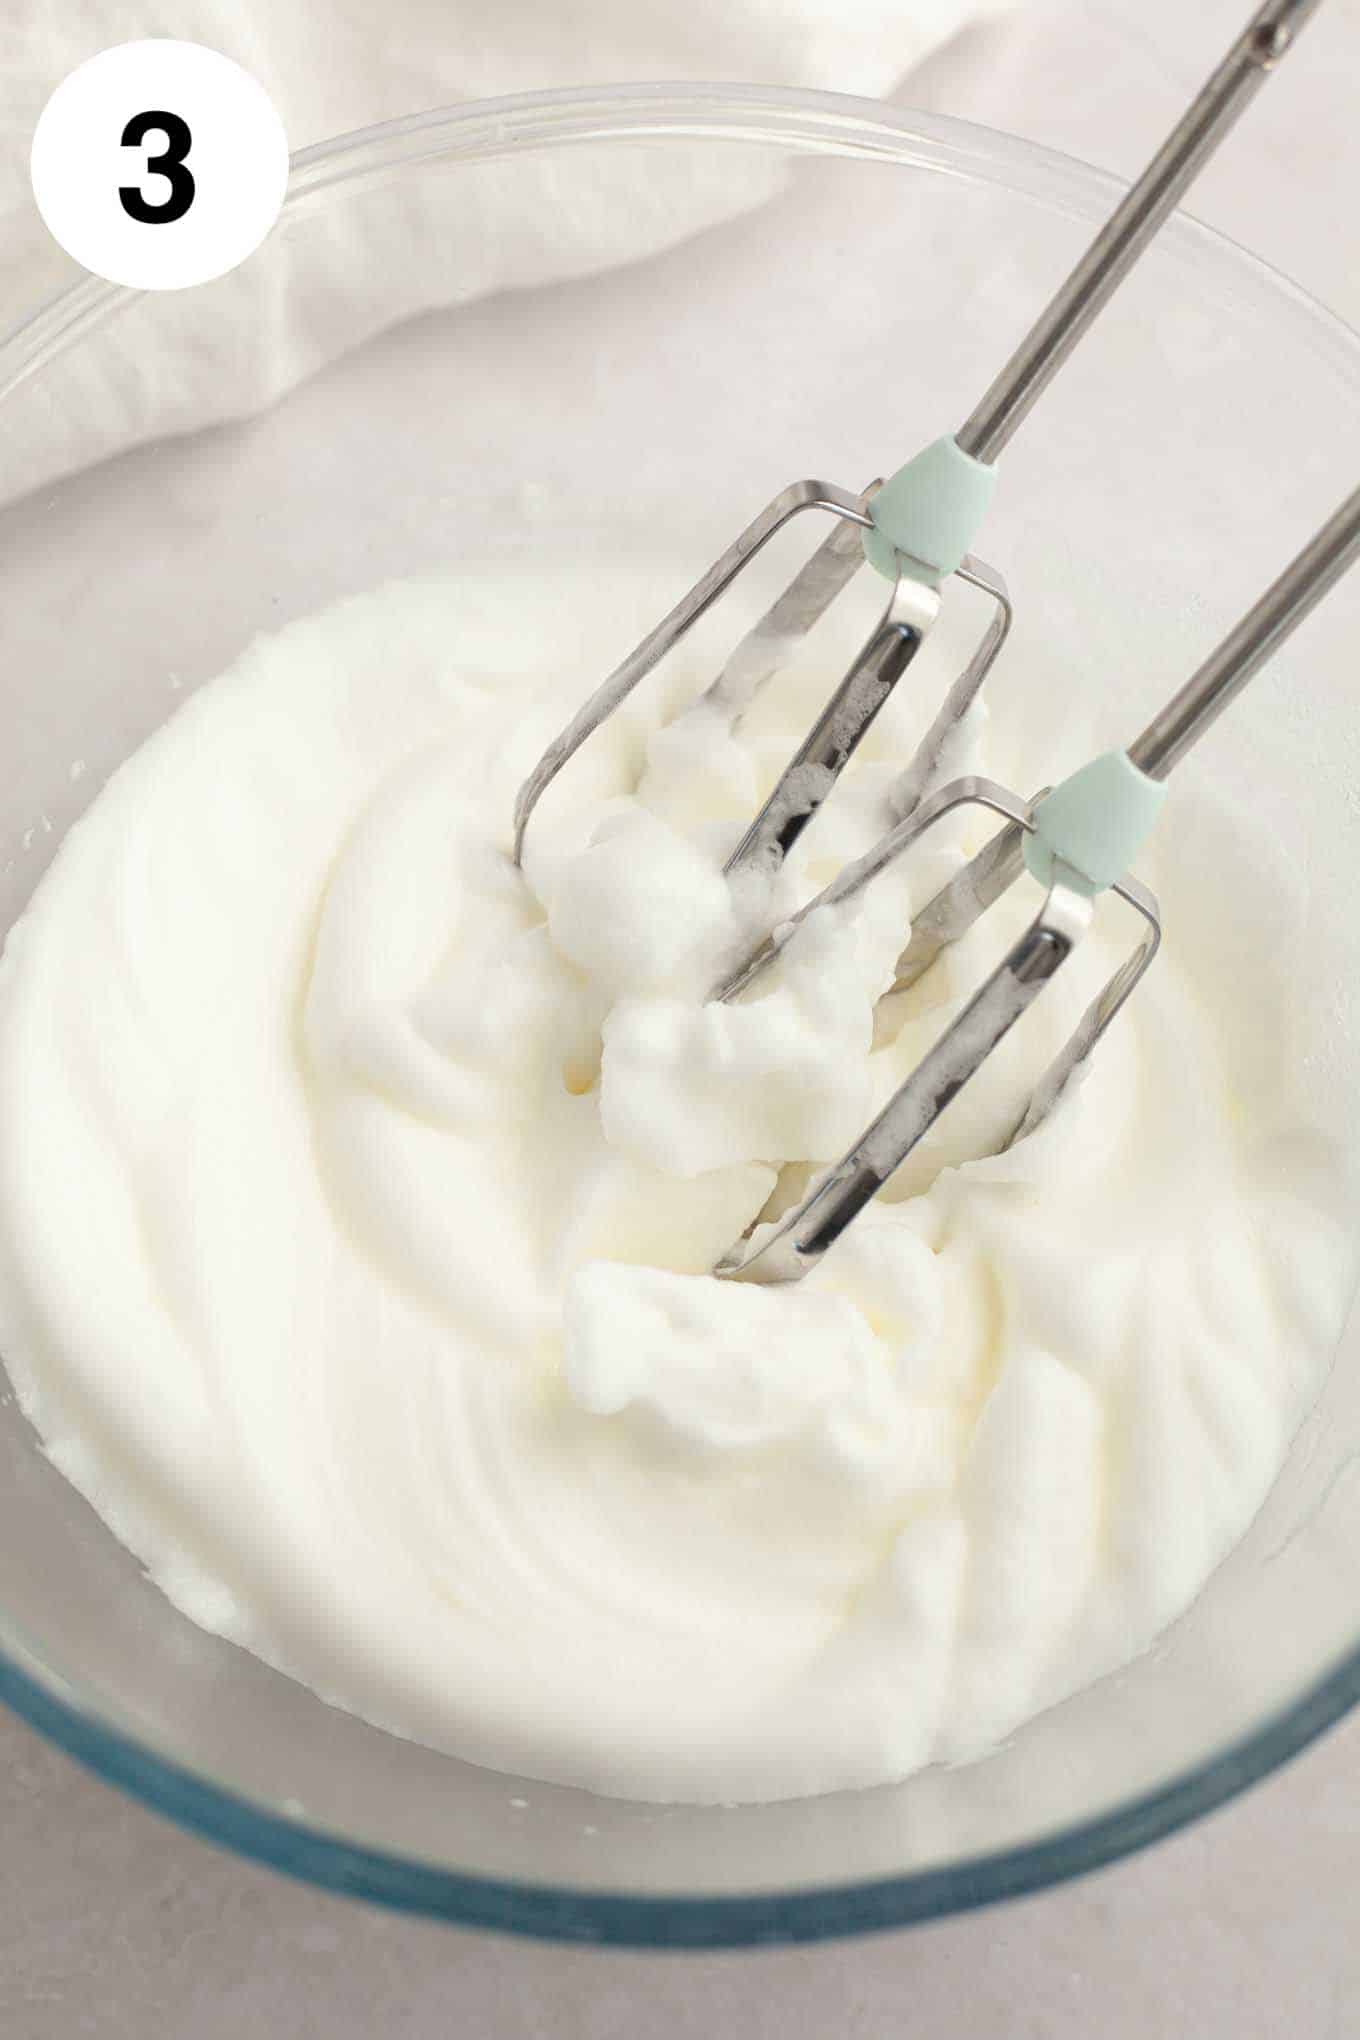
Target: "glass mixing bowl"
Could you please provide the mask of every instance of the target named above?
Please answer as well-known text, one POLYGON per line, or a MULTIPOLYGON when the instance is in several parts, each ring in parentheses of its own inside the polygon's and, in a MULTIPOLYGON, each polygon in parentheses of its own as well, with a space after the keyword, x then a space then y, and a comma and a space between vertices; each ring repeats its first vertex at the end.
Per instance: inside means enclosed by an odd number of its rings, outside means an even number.
MULTIPOLYGON (((86 278, 15 331, 0 350, 0 436, 8 477, 65 471, 0 511, 4 748, 0 761, 0 915, 8 926, 68 824, 121 757, 260 628, 382 578, 492 554, 534 558, 640 527, 674 553, 678 586, 782 483, 804 472, 860 484, 960 418, 1117 192, 1109 178, 1000 134, 844 98, 758 89, 644 87, 516 99, 419 116, 303 152, 279 230, 296 283, 364 346, 258 415, 71 470, 108 447, 107 409, 154 354, 142 425, 177 427, 178 372, 239 330, 246 276, 180 296, 135 299, 86 278), (474 298, 459 265, 495 218, 537 223, 512 289, 474 298), (573 277, 563 242, 598 237, 654 200, 651 256, 573 277), (394 327, 412 302, 447 308, 394 327), (356 242, 393 258, 355 263, 356 242)), ((1036 1721, 986 1760, 889 1788, 772 1806, 697 1809, 617 1803, 486 1772, 407 1744, 344 1715, 176 1613, 45 1458, 10 1396, 0 1396, 0 1696, 91 1767, 206 1835, 315 1883, 457 1921, 563 1939, 705 1947, 843 1934, 941 1915, 1065 1878, 1166 1834, 1273 1769, 1346 1711, 1360 1692, 1360 1348, 1353 1323, 1329 1385, 1251 1533, 1155 1651, 1036 1721)), ((1315 302, 1207 229, 1178 218, 1089 338, 1011 450, 985 549, 1010 572, 1024 634, 1110 696, 1114 738, 1132 731, 1353 482, 1360 439, 1360 342, 1315 302)), ((1337 986, 1360 985, 1360 928, 1339 878, 1360 856, 1353 657, 1360 589, 1342 587, 1212 740, 1212 770, 1249 793, 1262 827, 1314 874, 1308 934, 1334 958, 1337 986)), ((1060 732, 1033 730, 1034 784, 1062 763, 1060 732)), ((1329 1017, 1331 1053, 1349 1054, 1342 1012, 1329 1017)))

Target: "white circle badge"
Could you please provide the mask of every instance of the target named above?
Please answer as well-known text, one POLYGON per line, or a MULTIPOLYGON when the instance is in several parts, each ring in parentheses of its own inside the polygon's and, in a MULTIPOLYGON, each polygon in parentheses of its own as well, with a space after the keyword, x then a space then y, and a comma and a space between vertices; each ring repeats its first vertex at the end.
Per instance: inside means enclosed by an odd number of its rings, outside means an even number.
POLYGON ((263 88, 235 62, 199 44, 151 38, 110 48, 77 68, 53 92, 36 125, 30 159, 34 197, 47 228, 68 254, 102 278, 140 290, 177 289, 209 281, 233 269, 262 242, 279 214, 288 182, 288 146, 281 119, 263 88))

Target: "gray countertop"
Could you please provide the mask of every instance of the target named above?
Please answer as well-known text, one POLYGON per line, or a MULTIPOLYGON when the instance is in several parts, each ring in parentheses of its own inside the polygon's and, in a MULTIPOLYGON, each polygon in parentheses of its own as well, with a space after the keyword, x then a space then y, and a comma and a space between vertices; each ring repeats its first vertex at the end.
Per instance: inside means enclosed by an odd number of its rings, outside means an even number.
POLYGON ((255 2032, 276 2040, 648 2040, 789 2040, 789 2036, 989 2040, 1345 2040, 1360 2031, 1360 1938, 1355 1928, 1360 1867, 1360 1720, 1349 1723, 1272 1779, 1205 1822, 1116 1867, 1037 1897, 935 1925, 858 1941, 753 1954, 653 1956, 550 1947, 462 1932, 323 1895, 241 1862, 177 1831, 87 1776, 14 1721, 0 1717, 0 2033, 13 2040, 236 2040, 255 2032))
MULTIPOLYGON (((1323 2040, 1360 2033, 1360 1938, 1355 1929, 1360 1871, 1360 1719, 1343 1726, 1272 1779, 1198 1827, 1114 1868, 1036 1898, 936 1925, 859 1942, 751 1955, 655 1957, 560 1949, 466 1934, 323 1896, 204 1846, 96 1782, 9 1717, 0 1715, 0 2032, 9 2040, 229 2040, 255 2029, 277 2040, 429 2040, 444 2035, 652 2040, 815 2033, 851 2040, 895 2033, 1117 2040, 1192 2034, 1199 2040, 1323 2040)), ((1017 16, 968 32, 912 80, 902 99, 978 118, 1130 173, 1240 22, 1246 0, 1107 0, 1067 5, 1030 3, 1017 16)), ((1360 129, 1353 107, 1360 60, 1360 0, 1330 0, 1305 47, 1252 114, 1251 139, 1207 173, 1195 208, 1360 324, 1360 238, 1338 232, 1338 195, 1360 190, 1360 129)))

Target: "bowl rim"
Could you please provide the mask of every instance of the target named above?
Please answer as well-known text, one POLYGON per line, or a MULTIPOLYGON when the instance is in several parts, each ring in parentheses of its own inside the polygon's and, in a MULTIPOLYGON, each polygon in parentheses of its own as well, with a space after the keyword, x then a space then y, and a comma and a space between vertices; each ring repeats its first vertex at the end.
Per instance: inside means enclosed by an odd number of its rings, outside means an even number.
MULTIPOLYGON (((1300 1752, 1360 1702, 1360 1643, 1251 1731, 1154 1788, 1045 1837, 947 1865, 866 1880, 742 1893, 635 1893, 527 1882, 463 1872, 351 1841, 221 1784, 126 1731, 54 1672, 48 1684, 31 1652, 0 1640, 0 1700, 69 1755, 188 1830, 303 1881, 385 1906, 468 1926, 556 1941, 663 1949, 717 1949, 813 1941, 919 1923, 1045 1889, 1137 1851, 1222 1805, 1300 1752)), ((553 90, 444 106, 341 134, 295 153, 281 223, 333 190, 389 181, 414 162, 452 161, 606 141, 670 138, 773 144, 792 152, 876 158, 1019 192, 1077 218, 1101 217, 1127 183, 1071 156, 976 123, 845 94, 758 85, 660 82, 553 90)), ((0 400, 138 293, 86 275, 0 333, 0 400)), ((1319 347, 1360 371, 1360 335, 1282 272, 1189 215, 1178 213, 1163 230, 1163 242, 1198 260, 1208 255, 1302 312, 1319 347)))

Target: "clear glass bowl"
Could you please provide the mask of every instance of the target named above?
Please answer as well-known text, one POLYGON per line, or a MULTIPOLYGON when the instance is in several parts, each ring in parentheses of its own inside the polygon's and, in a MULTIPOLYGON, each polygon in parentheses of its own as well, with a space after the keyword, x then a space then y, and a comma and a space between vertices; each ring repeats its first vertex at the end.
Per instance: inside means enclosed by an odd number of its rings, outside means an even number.
MULTIPOLYGON (((519 282, 553 278, 530 299, 508 290, 391 330, 250 420, 155 443, 38 488, 0 512, 0 601, 8 650, 0 680, 0 917, 9 925, 65 827, 120 757, 259 629, 354 588, 491 551, 525 556, 633 522, 673 549, 679 574, 711 557, 774 488, 801 472, 861 483, 961 416, 1117 191, 1105 176, 999 134, 845 98, 744 88, 640 87, 509 100, 420 116, 304 151, 280 229, 297 270, 354 337, 460 295, 466 226, 508 206, 543 230, 519 282), (734 216, 629 266, 564 277, 555 204, 608 221, 644 202, 663 163, 670 190, 693 188, 696 212, 734 216), (346 264, 346 217, 401 263, 346 264)), ((1352 1706, 1360 1686, 1360 1348, 1353 1324, 1327 1390, 1258 1522, 1194 1607, 1149 1656, 1038 1720, 984 1762, 874 1791, 767 1807, 699 1810, 616 1803, 488 1773, 398 1741, 346 1716, 180 1617, 41 1454, 11 1398, 0 1397, 0 1696, 61 1745, 171 1817, 299 1877, 447 1919, 569 1940, 707 1947, 843 1934, 941 1915, 1069 1877, 1169 1832, 1274 1768, 1352 1706)), ((1360 342, 1319 306, 1221 237, 1177 219, 1011 448, 986 550, 1010 571, 1021 619, 1133 728, 1352 482, 1360 436, 1360 342)), ((1265 827, 1319 878, 1307 914, 1343 985, 1360 984, 1360 925, 1335 881, 1360 855, 1353 703, 1357 590, 1341 589, 1214 739, 1213 770, 1249 791, 1265 827)), ((54 471, 106 450, 102 401, 150 346, 184 361, 240 318, 239 277, 181 297, 138 299, 86 279, 21 325, 0 348, 0 434, 9 473, 54 471)), ((144 400, 173 428, 176 377, 162 375, 144 400)), ((1055 732, 1034 730, 1035 783, 1052 764, 1055 732)))

